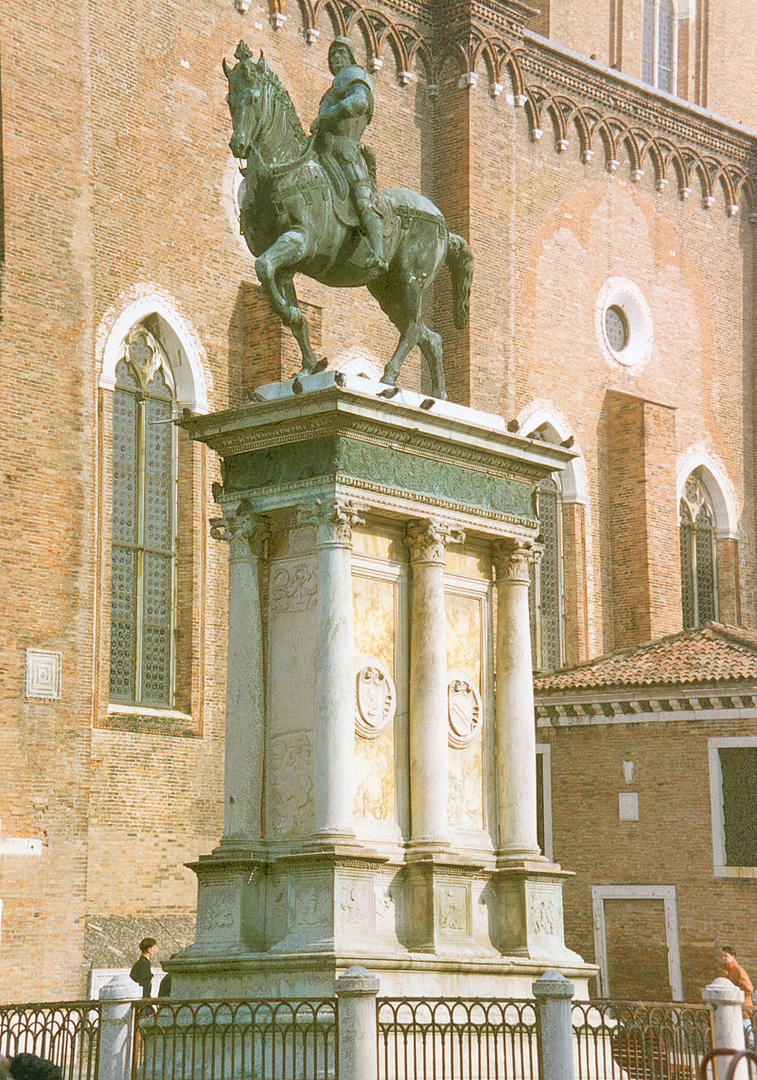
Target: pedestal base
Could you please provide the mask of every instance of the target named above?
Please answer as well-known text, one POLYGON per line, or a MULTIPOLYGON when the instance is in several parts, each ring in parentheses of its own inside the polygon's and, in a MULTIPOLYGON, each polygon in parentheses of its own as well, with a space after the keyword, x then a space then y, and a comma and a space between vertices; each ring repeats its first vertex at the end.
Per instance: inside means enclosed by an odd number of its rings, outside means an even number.
POLYGON ((355 847, 313 844, 312 849, 265 858, 260 852, 229 856, 220 850, 192 865, 199 881, 197 938, 194 944, 166 964, 173 977, 172 996, 181 998, 312 997, 331 996, 335 978, 357 962, 381 978, 381 995, 530 997, 532 980, 554 967, 578 983, 582 993, 596 969, 565 947, 562 930, 562 881, 566 875, 548 861, 496 869, 446 848, 410 850, 396 859, 355 847))

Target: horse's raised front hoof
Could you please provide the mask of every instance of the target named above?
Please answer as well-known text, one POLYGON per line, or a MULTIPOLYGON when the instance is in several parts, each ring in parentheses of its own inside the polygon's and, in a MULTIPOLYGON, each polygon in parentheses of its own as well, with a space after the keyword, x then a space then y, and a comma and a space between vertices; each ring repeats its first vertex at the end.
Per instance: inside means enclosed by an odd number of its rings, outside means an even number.
POLYGON ((396 385, 398 375, 398 371, 392 371, 388 366, 384 371, 379 382, 392 386, 396 385))

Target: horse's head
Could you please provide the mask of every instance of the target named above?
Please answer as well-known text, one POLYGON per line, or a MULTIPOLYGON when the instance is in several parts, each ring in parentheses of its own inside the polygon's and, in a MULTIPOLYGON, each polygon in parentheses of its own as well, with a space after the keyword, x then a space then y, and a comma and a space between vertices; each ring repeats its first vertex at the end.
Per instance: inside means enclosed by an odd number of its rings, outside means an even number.
POLYGON ((254 60, 250 49, 244 41, 239 41, 235 54, 238 62, 232 69, 224 58, 223 69, 228 81, 229 88, 226 100, 230 110, 233 128, 233 134, 229 145, 235 157, 244 159, 248 157, 259 123, 266 67, 262 52, 258 60, 254 60))

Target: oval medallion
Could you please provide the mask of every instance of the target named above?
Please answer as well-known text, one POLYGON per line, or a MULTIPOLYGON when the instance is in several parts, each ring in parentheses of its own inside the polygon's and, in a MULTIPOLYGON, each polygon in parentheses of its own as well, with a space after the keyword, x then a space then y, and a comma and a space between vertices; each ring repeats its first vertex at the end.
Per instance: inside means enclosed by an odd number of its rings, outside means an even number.
POLYGON ((391 673, 383 661, 373 656, 360 656, 357 660, 355 725, 357 734, 368 739, 375 738, 383 732, 393 720, 396 708, 396 692, 391 673))
POLYGON ((453 669, 448 672, 448 743, 451 748, 460 749, 470 744, 480 733, 483 715, 481 696, 473 681, 465 672, 453 669))

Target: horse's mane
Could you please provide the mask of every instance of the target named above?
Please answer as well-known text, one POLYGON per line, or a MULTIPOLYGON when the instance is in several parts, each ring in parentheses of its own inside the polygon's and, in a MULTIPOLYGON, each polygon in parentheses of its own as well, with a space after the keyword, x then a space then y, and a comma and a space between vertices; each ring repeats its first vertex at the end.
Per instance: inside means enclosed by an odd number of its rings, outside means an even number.
POLYGON ((294 104, 287 90, 276 73, 263 61, 262 65, 249 60, 245 60, 245 71, 253 77, 258 77, 270 88, 274 97, 274 101, 282 110, 287 124, 292 130, 301 149, 304 149, 307 139, 294 104))

